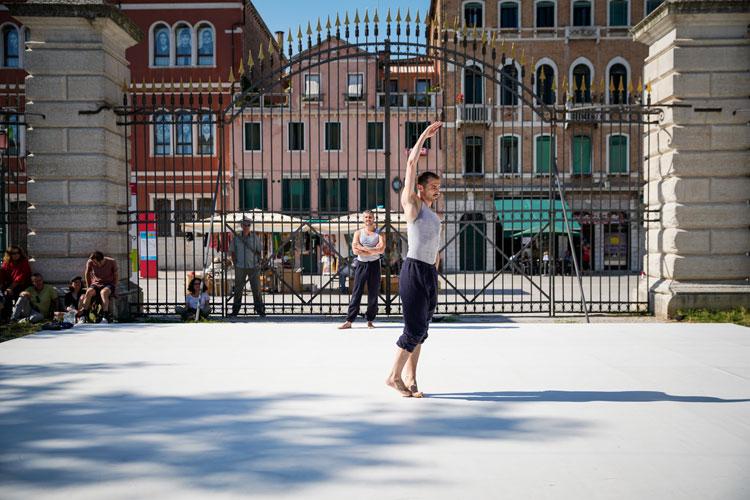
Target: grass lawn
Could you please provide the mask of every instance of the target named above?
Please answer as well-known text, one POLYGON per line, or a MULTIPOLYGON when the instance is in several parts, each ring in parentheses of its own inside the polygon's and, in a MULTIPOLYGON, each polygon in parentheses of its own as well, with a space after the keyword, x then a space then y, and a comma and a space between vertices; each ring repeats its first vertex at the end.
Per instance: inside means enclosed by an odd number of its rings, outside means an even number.
POLYGON ((750 327, 750 311, 743 307, 738 308, 726 311, 715 311, 703 309, 678 310, 675 320, 679 321, 701 323, 732 323, 748 327, 750 327))
POLYGON ((36 324, 26 323, 22 324, 16 323, 11 323, 0 326, 0 342, 4 342, 10 340, 34 333, 41 329, 41 324, 36 324))

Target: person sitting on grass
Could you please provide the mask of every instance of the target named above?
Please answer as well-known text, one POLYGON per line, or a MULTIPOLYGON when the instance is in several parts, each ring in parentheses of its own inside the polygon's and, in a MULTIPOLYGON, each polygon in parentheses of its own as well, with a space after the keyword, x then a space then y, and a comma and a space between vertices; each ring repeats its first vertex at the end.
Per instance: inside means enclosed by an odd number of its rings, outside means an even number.
POLYGON ((85 283, 87 288, 84 298, 83 306, 78 314, 79 318, 83 318, 84 322, 88 318, 93 299, 96 297, 101 300, 103 322, 107 323, 112 322, 113 318, 110 309, 110 299, 115 297, 116 285, 118 281, 118 273, 117 264, 115 260, 109 257, 105 257, 102 252, 97 250, 92 253, 87 261, 84 276, 85 283))
POLYGON ((30 286, 32 273, 27 255, 22 248, 16 245, 11 245, 5 251, 0 270, 0 287, 2 290, 3 296, 0 302, 0 317, 4 321, 9 321, 14 303, 19 297, 20 293, 30 286))
POLYGON ((201 279, 196 277, 190 281, 187 291, 185 307, 179 306, 176 309, 177 313, 181 316, 183 321, 188 321, 197 319, 197 313, 199 310, 199 317, 204 319, 208 318, 211 309, 209 296, 207 292, 207 288, 201 279))
POLYGON ((29 287, 21 293, 18 300, 15 305, 11 319, 12 321, 38 323, 47 320, 51 319, 58 303, 58 295, 56 289, 49 284, 45 284, 41 273, 33 273, 31 277, 32 286, 29 287))

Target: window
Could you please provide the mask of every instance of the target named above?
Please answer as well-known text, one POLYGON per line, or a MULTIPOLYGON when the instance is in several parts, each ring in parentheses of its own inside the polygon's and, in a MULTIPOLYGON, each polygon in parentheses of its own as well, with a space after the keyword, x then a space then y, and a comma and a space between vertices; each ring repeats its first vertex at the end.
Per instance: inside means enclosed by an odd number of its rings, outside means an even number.
POLYGON ((305 149, 304 132, 304 122, 289 122, 288 127, 288 143, 290 151, 302 151, 305 149))
POLYGON ((591 73, 589 67, 584 64, 578 64, 573 70, 573 77, 574 103, 591 103, 591 98, 590 86, 591 84, 591 73))
POLYGON ((179 25, 175 31, 175 64, 178 66, 189 66, 192 62, 192 38, 191 29, 186 25, 179 25))
POLYGON ((592 26, 592 20, 591 3, 587 0, 577 0, 573 2, 573 26, 592 26))
POLYGON ((185 154, 189 155, 193 153, 192 138, 192 115, 184 112, 177 113, 176 142, 176 155, 185 154))
POLYGON ((511 105, 518 105, 518 79, 517 81, 518 73, 517 68, 512 64, 508 64, 502 68, 501 73, 500 105, 506 106, 511 105))
POLYGON ((465 68, 464 73, 464 84, 465 104, 481 104, 484 102, 483 97, 483 87, 482 70, 477 66, 472 65, 465 68))
POLYGON ((282 179, 282 211, 291 213, 310 212, 310 179, 282 179))
POLYGON ((197 206, 198 218, 202 220, 212 216, 213 212, 213 198, 198 198, 197 201, 197 206))
POLYGON ((465 154, 464 161, 465 165, 464 174, 470 175, 483 174, 483 139, 479 136, 465 136, 465 154))
POLYGON ((254 209, 267 210, 267 183, 266 179, 241 179, 239 182, 240 196, 240 209, 244 211, 254 209))
POLYGON ((363 211, 367 209, 373 209, 385 205, 386 187, 386 181, 383 177, 376 179, 360 179, 360 201, 359 210, 363 211))
POLYGON ((199 116, 198 145, 199 154, 204 155, 213 155, 214 151, 214 122, 212 114, 208 113, 204 113, 199 116))
POLYGON ((430 106, 431 102, 431 98, 428 94, 431 84, 431 79, 417 79, 415 83, 415 94, 409 101, 410 106, 426 107, 430 106))
POLYGON ((555 75, 554 70, 550 65, 542 64, 537 68, 536 75, 536 94, 538 100, 545 104, 551 105, 556 102, 556 96, 553 87, 554 87, 555 75))
POLYGON ((628 85, 627 70, 623 64, 617 63, 610 67, 609 72, 609 83, 608 88, 609 104, 626 104, 628 101, 628 94, 627 89, 628 85))
MULTIPOLYGON (((405 122, 405 145, 409 148, 413 148, 422 132, 428 127, 430 122, 405 122)), ((429 149, 431 148, 431 138, 424 141, 423 147, 429 149)))
POLYGON ((628 26, 628 20, 629 0, 609 0, 609 26, 628 26))
POLYGON ((321 96, 320 91, 320 74, 307 74, 304 78, 304 90, 303 99, 308 100, 319 100, 321 96))
POLYGON ((175 212, 174 216, 175 222, 175 236, 184 236, 185 232, 183 229, 183 224, 195 220, 195 215, 193 211, 193 204, 191 199, 181 199, 175 201, 175 212))
POLYGON ((628 173, 628 136, 624 135, 610 135, 608 141, 608 170, 610 174, 624 174, 628 173))
POLYGON ((572 137, 572 171, 573 175, 591 175, 591 137, 584 135, 577 135, 572 137))
POLYGON ((338 122, 326 122, 325 125, 325 150, 332 151, 337 151, 341 150, 341 124, 338 122))
POLYGON ((2 37, 3 47, 2 62, 4 67, 13 68, 19 68, 19 57, 20 53, 19 48, 19 31, 15 26, 7 25, 2 30, 2 37))
POLYGON ((348 212, 348 179, 344 178, 321 178, 319 181, 319 211, 322 213, 344 213, 348 212))
POLYGON ((535 172, 541 174, 547 174, 551 172, 551 163, 555 153, 555 142, 554 138, 548 135, 542 135, 536 137, 535 166, 535 172))
POLYGON ((384 149, 384 126, 383 122, 367 122, 367 150, 380 150, 384 149))
POLYGON ((164 25, 159 25, 154 29, 153 40, 153 66, 170 66, 170 31, 168 27, 164 25))
POLYGON ((354 74, 347 74, 347 91, 346 96, 347 100, 351 101, 355 101, 362 100, 364 94, 363 87, 364 79, 364 75, 360 73, 354 74))
POLYGON ((645 12, 647 16, 650 13, 654 10, 662 3, 663 3, 663 0, 646 0, 645 12))
POLYGON ((261 151, 262 147, 261 136, 261 124, 258 122, 248 122, 244 124, 244 151, 261 151))
POLYGON ((500 2, 500 28, 520 28, 519 15, 519 3, 513 1, 500 2))
POLYGON ((23 128, 19 126, 19 115, 9 112, 10 113, 0 115, 0 130, 4 130, 6 134, 7 148, 4 152, 0 150, 0 160, 4 155, 13 156, 23 156, 20 145, 20 132, 23 128))
POLYGON ((536 28, 551 28, 555 27, 555 3, 551 1, 538 1, 536 4, 536 28))
POLYGON ((171 135, 172 119, 171 115, 164 113, 158 113, 154 119, 154 154, 159 155, 167 155, 171 154, 171 135))
POLYGON ((157 236, 163 237, 163 236, 172 236, 172 223, 171 219, 172 215, 171 210, 171 200, 167 199, 154 199, 154 207, 157 229, 157 236))
POLYGON ((483 5, 478 2, 469 2, 464 5, 464 25, 467 27, 475 27, 479 28, 483 27, 483 5))
POLYGON ((520 157, 519 138, 514 136, 504 136, 500 138, 500 169, 501 173, 519 173, 520 157))
POLYGON ((201 66, 209 66, 214 65, 214 34, 213 30, 209 25, 200 25, 197 31, 198 50, 197 51, 198 59, 197 63, 201 66))

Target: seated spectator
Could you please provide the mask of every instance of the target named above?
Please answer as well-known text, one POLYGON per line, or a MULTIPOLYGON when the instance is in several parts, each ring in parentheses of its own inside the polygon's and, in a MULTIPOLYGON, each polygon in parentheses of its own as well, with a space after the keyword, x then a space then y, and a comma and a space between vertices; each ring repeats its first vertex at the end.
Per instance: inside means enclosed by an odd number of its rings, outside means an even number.
POLYGON ((83 306, 79 311, 78 316, 87 319, 92 306, 92 302, 96 298, 101 301, 102 322, 112 322, 113 318, 110 309, 110 299, 115 297, 116 285, 118 281, 118 273, 117 264, 115 260, 109 257, 105 257, 102 252, 97 250, 92 253, 87 261, 84 276, 85 284, 87 289, 84 298, 83 306))
POLYGON ((177 313, 182 317, 183 321, 188 321, 196 318, 196 312, 200 309, 200 318, 207 319, 210 312, 210 299, 207 292, 207 288, 200 278, 193 278, 190 282, 187 291, 185 307, 179 306, 176 309, 177 313))
POLYGON ((11 245, 6 249, 0 269, 0 287, 3 292, 3 299, 0 305, 0 317, 5 323, 10 317, 14 302, 18 299, 20 293, 31 285, 31 270, 27 255, 21 247, 15 245, 11 245))
POLYGON ((42 275, 38 273, 33 273, 31 277, 32 286, 28 287, 25 291, 21 292, 18 300, 15 305, 11 319, 13 321, 20 321, 25 320, 32 323, 36 323, 51 319, 58 302, 58 295, 56 289, 49 284, 45 284, 42 275))
POLYGON ((82 307, 86 289, 83 285, 83 278, 80 276, 76 276, 70 281, 69 290, 65 295, 63 304, 65 311, 69 312, 72 311, 77 313, 82 307))

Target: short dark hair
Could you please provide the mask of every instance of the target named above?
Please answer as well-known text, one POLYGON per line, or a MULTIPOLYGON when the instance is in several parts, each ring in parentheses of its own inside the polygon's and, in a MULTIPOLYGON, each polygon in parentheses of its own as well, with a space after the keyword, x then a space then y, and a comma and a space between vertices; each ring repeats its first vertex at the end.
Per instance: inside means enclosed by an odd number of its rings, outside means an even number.
POLYGON ((429 171, 425 171, 418 176, 417 180, 417 184, 421 185, 424 187, 432 180, 438 180, 441 178, 433 172, 429 171))
POLYGON ((187 288, 187 293, 192 293, 192 289, 194 285, 195 282, 198 282, 202 284, 201 291, 201 293, 207 291, 207 287, 206 285, 201 278, 196 277, 192 279, 191 280, 187 288))
POLYGON ((100 261, 104 259, 104 255, 101 251, 97 250, 93 252, 92 252, 89 258, 96 261, 100 261))
POLYGON ((76 281, 83 281, 83 278, 80 276, 74 276, 70 281, 70 283, 72 283, 76 281))
POLYGON ((41 279, 43 279, 43 275, 38 272, 35 272, 31 274, 31 277, 37 277, 41 279))

